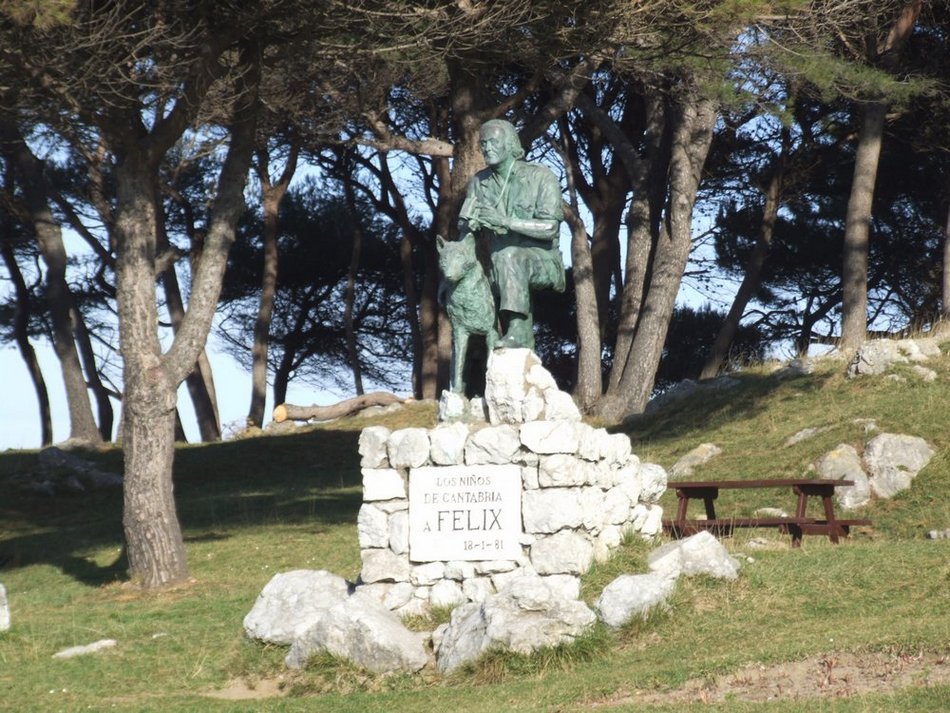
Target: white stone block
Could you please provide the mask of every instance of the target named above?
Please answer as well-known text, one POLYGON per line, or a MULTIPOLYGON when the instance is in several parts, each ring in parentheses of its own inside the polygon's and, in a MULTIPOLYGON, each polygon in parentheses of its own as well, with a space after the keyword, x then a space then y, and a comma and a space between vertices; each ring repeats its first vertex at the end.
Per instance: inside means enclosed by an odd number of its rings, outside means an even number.
POLYGON ((408 428, 392 432, 387 443, 387 447, 390 464, 394 468, 410 468, 419 467, 428 463, 430 448, 430 443, 427 429, 421 428, 408 428))
POLYGON ((389 500, 407 497, 405 483, 401 474, 396 469, 378 469, 362 468, 363 492, 363 501, 372 501, 389 500))
POLYGON ((558 453, 541 457, 538 472, 538 483, 542 488, 579 486, 587 484, 590 476, 591 463, 565 453, 558 453))
POLYGON ((579 504, 583 513, 582 518, 582 524, 589 532, 598 533, 608 522, 606 518, 604 492, 598 487, 586 487, 581 489, 580 500, 579 504))
POLYGON ((408 558, 394 554, 389 548, 383 549, 369 549, 361 550, 362 567, 360 577, 363 583, 372 583, 382 581, 404 582, 409 580, 410 568, 408 558))
POLYGON ((558 421, 534 421, 523 424, 520 428, 520 435, 521 443, 530 450, 539 454, 574 454, 578 448, 580 435, 574 422, 563 420, 558 421))
POLYGON ((511 463, 521 447, 521 443, 517 430, 513 425, 506 425, 492 426, 480 429, 470 434, 465 445, 465 464, 470 465, 503 465, 511 463))
POLYGON ((432 463, 436 465, 458 465, 464 463, 464 446, 469 434, 469 428, 465 424, 457 423, 449 425, 440 425, 430 431, 429 436, 431 445, 430 456, 432 463))
POLYGON ((624 465, 631 454, 631 445, 629 437, 625 434, 621 433, 609 434, 604 443, 604 451, 602 455, 610 464, 620 466, 624 465))
POLYGON ((410 581, 416 585, 428 586, 433 584, 444 577, 445 566, 443 562, 429 562, 423 564, 412 566, 410 572, 410 581))
POLYGON ((631 517, 633 529, 641 534, 644 538, 651 539, 660 533, 662 529, 662 508, 657 505, 647 505, 639 502, 631 511, 631 517))
POLYGON ((581 413, 570 394, 566 392, 554 389, 544 391, 545 406, 543 415, 546 420, 566 420, 576 422, 581 421, 581 413))
POLYGON ((404 606, 409 603, 413 596, 414 588, 412 584, 408 582, 399 582, 391 585, 382 602, 390 610, 396 610, 404 606))
POLYGON ((589 461, 596 461, 600 460, 600 432, 606 433, 605 429, 597 429, 583 422, 577 422, 576 427, 578 434, 578 444, 577 455, 582 458, 589 461))
POLYGON ((389 517, 386 513, 369 503, 364 503, 360 508, 357 521, 357 528, 359 544, 361 549, 384 548, 389 546, 389 517))
POLYGON ((651 504, 657 502, 666 489, 668 480, 667 473, 663 467, 657 464, 649 463, 642 463, 639 468, 639 472, 641 487, 639 501, 644 503, 651 504))
POLYGON ((547 537, 538 539, 531 549, 531 564, 540 575, 560 574, 582 575, 588 571, 593 561, 593 546, 589 539, 570 530, 564 530, 547 537))
POLYGON ((469 561, 450 561, 445 564, 444 574, 445 578, 454 580, 461 581, 475 577, 475 566, 473 562, 469 561))
POLYGON ((359 438, 358 452, 361 456, 361 468, 389 468, 387 449, 387 443, 391 430, 382 426, 373 426, 363 429, 359 438))
POLYGON ((540 487, 539 480, 539 470, 538 465, 528 466, 527 465, 522 467, 521 471, 522 477, 522 485, 524 489, 537 489, 540 487))
POLYGON ((389 519, 388 528, 388 537, 390 549, 397 555, 408 555, 409 549, 409 531, 410 523, 408 510, 404 510, 392 514, 389 519))
POLYGON ((463 593, 468 600, 476 603, 480 603, 484 602, 486 598, 495 592, 495 589, 490 578, 486 577, 481 577, 477 578, 468 578, 463 581, 462 586, 463 593))
POLYGON ((640 501, 642 489, 640 473, 640 464, 636 456, 631 456, 627 464, 614 471, 616 487, 620 488, 628 498, 633 505, 640 501))
POLYGON ((557 389, 557 385, 555 380, 549 371, 539 363, 530 365, 525 374, 525 380, 528 385, 533 386, 542 391, 550 389, 557 389))
POLYGON ((603 501, 604 515, 603 519, 605 523, 610 524, 618 525, 627 521, 632 504, 630 499, 620 487, 616 487, 609 490, 605 493, 603 501))
POLYGON ((543 418, 546 406, 544 394, 540 389, 534 387, 530 387, 525 394, 522 406, 522 414, 524 422, 530 422, 537 421, 543 418))
POLYGON ((564 574, 545 575, 541 578, 547 586, 559 597, 566 599, 579 599, 580 594, 581 582, 579 577, 572 575, 564 574))
POLYGON ((429 601, 430 606, 434 608, 452 608, 467 601, 467 597, 463 591, 462 586, 457 582, 450 579, 444 579, 435 583, 430 590, 429 601))
POLYGON ((475 570, 477 574, 491 574, 511 571, 517 568, 517 563, 510 560, 492 560, 488 561, 483 561, 475 562, 475 570))
POLYGON ((528 490, 523 493, 522 504, 522 513, 525 533, 553 533, 565 528, 577 528, 583 523, 583 513, 580 507, 581 488, 553 488, 541 490, 528 490))

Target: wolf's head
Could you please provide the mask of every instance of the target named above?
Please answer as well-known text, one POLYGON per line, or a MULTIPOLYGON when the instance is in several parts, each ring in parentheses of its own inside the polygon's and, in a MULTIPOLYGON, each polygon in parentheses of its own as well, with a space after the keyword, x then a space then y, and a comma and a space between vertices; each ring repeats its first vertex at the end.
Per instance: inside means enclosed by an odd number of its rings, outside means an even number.
POLYGON ((458 241, 447 241, 440 236, 437 237, 437 245, 440 271, 446 280, 455 283, 460 281, 473 270, 479 267, 476 257, 474 237, 470 234, 458 241))

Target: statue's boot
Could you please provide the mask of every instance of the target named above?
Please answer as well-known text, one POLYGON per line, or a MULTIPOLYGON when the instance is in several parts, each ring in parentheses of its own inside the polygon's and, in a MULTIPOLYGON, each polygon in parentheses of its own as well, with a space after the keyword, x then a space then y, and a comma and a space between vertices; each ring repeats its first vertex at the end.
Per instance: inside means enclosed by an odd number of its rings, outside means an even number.
POLYGON ((533 324, 530 317, 523 314, 512 312, 508 320, 508 325, 505 335, 498 340, 495 344, 495 348, 527 348, 533 350, 534 346, 533 324))

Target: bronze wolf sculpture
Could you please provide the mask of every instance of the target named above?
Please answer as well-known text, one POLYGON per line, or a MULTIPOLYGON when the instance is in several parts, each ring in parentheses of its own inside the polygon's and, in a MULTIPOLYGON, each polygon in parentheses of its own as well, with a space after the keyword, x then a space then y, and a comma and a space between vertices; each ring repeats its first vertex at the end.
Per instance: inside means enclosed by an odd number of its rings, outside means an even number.
POLYGON ((466 394, 465 371, 468 360, 469 339, 472 334, 484 335, 487 349, 490 354, 498 338, 496 327, 496 308, 491 286, 483 268, 476 256, 475 236, 468 234, 463 239, 453 242, 437 236, 440 270, 443 276, 443 281, 440 287, 440 301, 444 303, 451 323, 453 336, 450 390, 456 393, 466 394))

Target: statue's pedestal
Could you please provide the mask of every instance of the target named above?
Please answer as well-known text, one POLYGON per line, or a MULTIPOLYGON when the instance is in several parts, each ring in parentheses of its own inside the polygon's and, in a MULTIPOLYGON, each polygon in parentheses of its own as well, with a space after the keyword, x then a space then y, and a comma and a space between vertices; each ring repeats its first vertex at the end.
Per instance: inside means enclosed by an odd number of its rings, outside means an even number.
POLYGON ((365 498, 357 520, 362 562, 360 587, 400 614, 422 613, 431 607, 450 607, 469 601, 480 602, 516 577, 537 573, 570 599, 578 597, 581 576, 595 560, 605 559, 628 532, 653 537, 660 532, 662 511, 655 503, 666 487, 666 474, 661 467, 642 463, 632 454, 629 438, 584 424, 570 396, 560 390, 532 351, 525 349, 495 350, 489 360, 484 408, 455 396, 464 406, 433 429, 412 428, 393 431, 377 425, 363 430, 359 441, 365 498))

